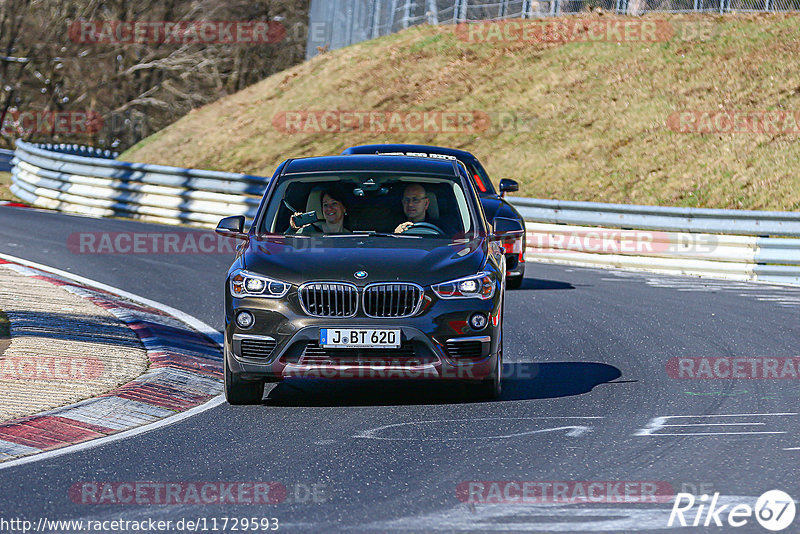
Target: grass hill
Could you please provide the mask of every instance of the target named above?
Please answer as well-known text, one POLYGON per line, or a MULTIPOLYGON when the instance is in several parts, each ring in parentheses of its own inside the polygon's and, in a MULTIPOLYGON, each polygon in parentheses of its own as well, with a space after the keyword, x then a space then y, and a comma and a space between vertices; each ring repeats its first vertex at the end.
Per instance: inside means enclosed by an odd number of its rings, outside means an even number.
MULTIPOLYGON (((566 43, 535 39, 531 41, 472 42, 452 26, 422 26, 324 54, 193 112, 125 152, 121 158, 134 161, 270 175, 280 161, 289 157, 336 154, 349 145, 376 142, 414 142, 452 146, 476 153, 494 180, 513 177, 522 183, 521 195, 545 198, 664 205, 751 209, 800 210, 800 127, 784 121, 800 117, 800 16, 783 14, 731 16, 651 16, 627 21, 651 21, 659 28, 658 42, 601 42, 581 40, 566 43), (288 133, 281 128, 281 113, 310 110, 409 112, 475 111, 488 120, 477 132, 433 133, 357 131, 288 133), (726 133, 723 112, 737 113, 738 131, 763 127, 764 115, 745 123, 747 112, 772 112, 765 131, 726 133), (712 114, 678 115, 693 111, 712 114)), ((576 24, 607 24, 610 16, 593 13, 551 22, 575 31, 576 24)))

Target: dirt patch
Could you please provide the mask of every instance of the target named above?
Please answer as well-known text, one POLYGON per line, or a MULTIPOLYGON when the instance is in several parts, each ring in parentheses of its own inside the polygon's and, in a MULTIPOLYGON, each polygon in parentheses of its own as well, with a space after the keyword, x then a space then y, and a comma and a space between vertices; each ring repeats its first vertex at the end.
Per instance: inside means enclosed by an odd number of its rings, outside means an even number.
POLYGON ((7 325, 13 326, 13 338, 0 359, 0 422, 44 411, 105 393, 139 376, 147 370, 149 363, 146 350, 132 329, 107 310, 91 301, 52 283, 19 273, 6 266, 0 266, 0 305, 7 319, 7 325))
POLYGON ((0 200, 7 200, 20 201, 10 192, 11 178, 11 174, 6 172, 0 172, 0 200))

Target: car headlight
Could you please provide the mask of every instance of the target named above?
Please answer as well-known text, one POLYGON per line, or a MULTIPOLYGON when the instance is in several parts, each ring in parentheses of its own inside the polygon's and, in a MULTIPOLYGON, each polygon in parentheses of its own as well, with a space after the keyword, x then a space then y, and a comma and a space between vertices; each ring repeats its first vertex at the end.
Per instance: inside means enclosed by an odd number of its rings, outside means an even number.
POLYGON ((290 284, 261 275, 257 275, 241 269, 234 271, 230 279, 230 291, 232 296, 240 298, 245 297, 280 298, 286 295, 291 287, 290 284))
POLYGON ((439 298, 446 299, 469 298, 478 298, 485 300, 492 298, 494 294, 495 288, 494 280, 490 274, 486 272, 482 272, 474 275, 430 286, 439 298))

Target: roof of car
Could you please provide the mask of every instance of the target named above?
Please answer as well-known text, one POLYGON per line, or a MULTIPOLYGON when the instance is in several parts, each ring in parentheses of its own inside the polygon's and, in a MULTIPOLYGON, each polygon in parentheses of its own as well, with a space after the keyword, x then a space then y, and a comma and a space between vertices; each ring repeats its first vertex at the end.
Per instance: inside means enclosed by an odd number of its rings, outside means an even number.
POLYGON ((317 172, 333 172, 374 171, 434 174, 454 176, 453 162, 416 157, 380 155, 359 155, 357 156, 330 156, 305 158, 292 160, 284 170, 284 174, 297 174, 317 172))
POLYGON ((475 158, 475 156, 469 152, 456 149, 437 146, 406 144, 373 144, 369 145, 364 145, 349 147, 342 154, 374 154, 380 152, 417 152, 450 155, 460 159, 466 159, 475 158))

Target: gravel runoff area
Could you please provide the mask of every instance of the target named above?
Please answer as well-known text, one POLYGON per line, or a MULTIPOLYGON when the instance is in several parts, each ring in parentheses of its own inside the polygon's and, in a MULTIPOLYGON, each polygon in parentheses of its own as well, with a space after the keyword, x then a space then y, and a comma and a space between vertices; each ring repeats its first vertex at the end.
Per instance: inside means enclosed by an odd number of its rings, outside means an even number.
POLYGON ((105 309, 60 287, 32 276, 23 276, 8 265, 0 265, 0 306, 10 321, 11 342, 0 357, 0 422, 37 413, 69 404, 105 393, 139 376, 147 370, 149 360, 145 349, 138 337, 130 328, 105 309))

